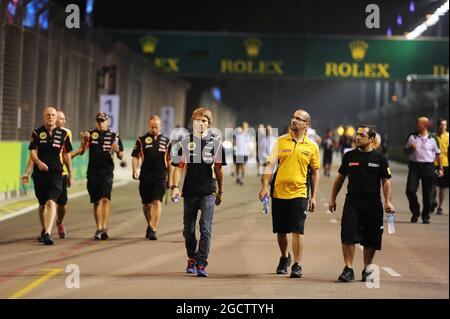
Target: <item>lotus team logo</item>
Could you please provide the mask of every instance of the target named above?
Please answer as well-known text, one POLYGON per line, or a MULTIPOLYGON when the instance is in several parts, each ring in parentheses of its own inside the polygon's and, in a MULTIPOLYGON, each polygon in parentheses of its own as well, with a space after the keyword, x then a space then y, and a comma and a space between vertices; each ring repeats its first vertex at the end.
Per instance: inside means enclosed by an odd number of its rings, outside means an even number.
POLYGON ((43 140, 47 138, 47 134, 45 132, 41 132, 39 136, 41 140, 42 139, 43 140))
POLYGON ((151 144, 153 140, 152 139, 151 137, 147 137, 145 140, 146 145, 147 144, 151 144))
POLYGON ((156 50, 159 39, 151 35, 150 35, 143 37, 139 40, 140 42, 143 53, 149 54, 153 54, 156 50))
POLYGON ((196 149, 196 143, 194 142, 190 142, 187 146, 190 151, 192 151, 196 149))
POLYGON ((360 61, 364 59, 367 52, 368 47, 369 47, 367 43, 361 40, 353 40, 349 45, 352 57, 355 61, 360 61))
POLYGON ((262 41, 256 38, 248 38, 243 42, 247 55, 251 58, 253 58, 258 56, 260 52, 262 45, 262 41))
POLYGON ((97 138, 98 140, 99 134, 97 132, 93 132, 95 133, 92 133, 92 139, 96 140, 97 138))

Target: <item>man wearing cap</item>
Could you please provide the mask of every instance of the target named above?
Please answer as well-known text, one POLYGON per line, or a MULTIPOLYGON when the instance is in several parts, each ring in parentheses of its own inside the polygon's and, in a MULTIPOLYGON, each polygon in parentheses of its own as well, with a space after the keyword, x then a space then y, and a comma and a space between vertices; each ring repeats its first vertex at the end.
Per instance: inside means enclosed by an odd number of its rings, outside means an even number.
POLYGON ((443 168, 441 160, 440 151, 438 144, 433 136, 428 132, 429 120, 425 117, 419 117, 416 122, 417 132, 409 135, 407 142, 404 148, 405 152, 409 155, 409 161, 408 166, 409 170, 407 180, 406 193, 409 203, 409 207, 412 214, 411 223, 416 223, 421 215, 423 224, 430 224, 430 214, 432 202, 431 193, 433 185, 434 175, 434 161, 437 160, 438 172, 439 177, 443 176, 443 168), (422 180, 423 206, 422 214, 420 208, 417 196, 417 192, 420 180, 422 180))
POLYGON ((90 197, 90 201, 94 207, 94 216, 97 228, 93 239, 100 239, 104 240, 108 239, 107 227, 108 223, 110 208, 111 193, 113 181, 113 173, 114 169, 113 156, 115 152, 120 161, 123 157, 123 146, 118 133, 110 131, 108 127, 108 116, 103 112, 98 112, 95 118, 96 122, 96 129, 82 133, 82 140, 83 154, 89 147, 89 161, 87 173, 87 187, 90 197))

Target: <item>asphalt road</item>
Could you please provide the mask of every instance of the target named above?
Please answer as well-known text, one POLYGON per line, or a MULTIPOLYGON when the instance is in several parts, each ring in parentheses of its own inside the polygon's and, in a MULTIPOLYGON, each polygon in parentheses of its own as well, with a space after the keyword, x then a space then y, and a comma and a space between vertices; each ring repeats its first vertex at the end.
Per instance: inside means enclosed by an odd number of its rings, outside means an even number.
POLYGON ((257 195, 259 191, 259 178, 252 174, 246 177, 244 186, 236 185, 232 177, 226 176, 224 203, 215 210, 212 244, 208 268, 210 278, 199 278, 185 273, 186 259, 182 229, 182 203, 164 205, 156 242, 144 239, 146 227, 141 208, 137 181, 114 189, 110 225, 110 239, 106 241, 95 241, 91 239, 95 229, 91 206, 86 195, 70 200, 65 224, 69 233, 65 240, 56 239, 54 246, 44 246, 36 241, 39 230, 37 211, 0 222, 0 298, 258 298, 449 298, 449 219, 448 210, 441 216, 432 215, 430 224, 411 224, 405 194, 406 166, 392 163, 393 181, 393 203, 398 210, 395 234, 383 234, 383 250, 375 255, 375 263, 379 270, 379 280, 370 287, 359 281, 362 269, 362 249, 357 245, 354 268, 357 281, 350 283, 341 283, 336 280, 344 265, 340 245, 340 221, 345 190, 341 191, 338 200, 338 211, 333 215, 327 214, 326 204, 329 196, 333 178, 321 177, 317 211, 308 216, 305 228, 305 245, 303 262, 303 279, 294 279, 274 274, 280 254, 276 242, 276 237, 271 230, 271 216, 262 214, 257 195), (75 284, 73 269, 80 269, 79 288, 68 288, 75 284))

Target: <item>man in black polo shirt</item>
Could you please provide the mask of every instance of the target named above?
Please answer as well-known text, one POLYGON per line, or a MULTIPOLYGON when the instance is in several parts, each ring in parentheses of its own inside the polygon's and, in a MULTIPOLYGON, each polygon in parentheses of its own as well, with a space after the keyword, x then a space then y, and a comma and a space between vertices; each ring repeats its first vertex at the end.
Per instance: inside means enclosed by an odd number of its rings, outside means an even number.
POLYGON ((113 160, 113 156, 115 152, 120 161, 123 157, 123 146, 118 134, 109 130, 108 125, 108 117, 103 111, 96 114, 96 129, 84 132, 82 141, 83 153, 89 148, 89 161, 87 173, 87 187, 90 197, 90 201, 94 207, 94 215, 97 228, 93 239, 100 239, 104 240, 108 239, 107 228, 110 210, 111 191, 112 191, 114 165, 113 160))
POLYGON ((33 130, 29 147, 30 153, 30 157, 34 165, 32 177, 34 182, 35 194, 39 202, 40 206, 45 205, 46 211, 43 215, 41 222, 42 229, 40 238, 45 245, 52 245, 51 233, 56 217, 56 201, 59 197, 63 188, 63 165, 61 159, 61 154, 68 171, 67 184, 68 188, 72 183, 72 170, 70 153, 72 150, 72 145, 68 135, 67 131, 56 126, 57 112, 55 108, 51 107, 46 107, 43 112, 45 125, 33 130))
POLYGON ((161 213, 161 203, 167 187, 167 179, 169 138, 161 134, 161 122, 159 117, 155 115, 148 118, 148 133, 138 138, 132 152, 132 176, 135 180, 140 179, 139 190, 143 206, 143 212, 147 222, 146 238, 150 240, 157 240, 156 232, 161 213), (139 160, 141 158, 141 168, 140 173, 138 172, 139 160))
POLYGON ((214 205, 220 205, 223 200, 223 165, 226 165, 224 153, 220 137, 208 130, 212 121, 212 112, 205 108, 198 108, 192 113, 193 133, 172 146, 171 155, 172 165, 176 167, 173 173, 171 189, 173 198, 180 196, 178 185, 182 172, 186 170, 182 193, 184 200, 184 214, 183 218, 184 226, 183 232, 188 258, 187 273, 196 273, 198 277, 207 277, 208 275, 205 269, 210 249, 214 205), (195 232, 198 210, 201 210, 200 225, 200 240, 198 246, 195 232))
POLYGON ((380 152, 373 150, 372 145, 376 135, 375 129, 365 125, 358 128, 356 136, 356 149, 346 152, 344 156, 333 186, 329 206, 330 213, 336 210, 336 198, 347 175, 349 176, 348 187, 341 222, 341 238, 345 267, 338 280, 345 282, 354 280, 354 273, 352 267, 355 248, 355 243, 360 243, 364 248, 364 269, 362 273, 362 281, 366 281, 373 271, 369 269, 374 257, 376 250, 381 250, 383 227, 383 207, 380 194, 380 181, 382 182, 385 204, 385 212, 395 213, 395 209, 391 203, 391 184, 389 180, 391 176, 388 161, 384 155, 380 152))

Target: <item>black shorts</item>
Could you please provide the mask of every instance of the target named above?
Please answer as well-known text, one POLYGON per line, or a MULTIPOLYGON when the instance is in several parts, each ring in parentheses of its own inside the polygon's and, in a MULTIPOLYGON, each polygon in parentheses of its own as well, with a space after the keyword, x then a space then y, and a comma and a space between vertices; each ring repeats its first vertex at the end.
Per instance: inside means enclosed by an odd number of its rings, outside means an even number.
POLYGON ((37 199, 38 199, 39 205, 45 205, 48 200, 52 200, 56 202, 60 195, 62 191, 63 185, 63 179, 62 175, 50 174, 44 174, 34 175, 33 173, 33 178, 35 194, 37 199))
POLYGON ((139 187, 139 191, 141 198, 143 204, 150 204, 153 200, 157 200, 162 201, 166 190, 166 182, 165 177, 164 179, 152 180, 140 180, 139 187))
POLYGON ((58 205, 59 205, 63 206, 67 204, 68 200, 67 185, 67 181, 68 177, 67 175, 63 175, 62 178, 62 189, 59 197, 57 198, 56 203, 58 205))
POLYGON ((323 165, 330 164, 332 164, 332 157, 333 153, 329 151, 324 151, 323 156, 323 165))
POLYGON ((351 244, 361 243, 361 246, 373 248, 377 250, 381 250, 382 237, 383 231, 383 216, 384 212, 381 200, 379 201, 357 201, 347 198, 345 201, 341 223, 341 242, 348 245, 351 244))
POLYGON ((437 185, 441 188, 449 188, 449 167, 444 167, 444 175, 438 179, 437 185))
POLYGON ((273 233, 297 233, 304 234, 304 226, 307 215, 308 202, 308 198, 280 199, 276 198, 272 198, 272 213, 273 233))
POLYGON ((103 177, 88 177, 87 182, 87 189, 90 196, 90 202, 93 203, 99 202, 103 198, 111 199, 111 194, 113 182, 113 176, 105 176, 103 177))

